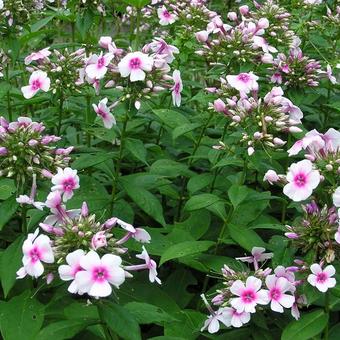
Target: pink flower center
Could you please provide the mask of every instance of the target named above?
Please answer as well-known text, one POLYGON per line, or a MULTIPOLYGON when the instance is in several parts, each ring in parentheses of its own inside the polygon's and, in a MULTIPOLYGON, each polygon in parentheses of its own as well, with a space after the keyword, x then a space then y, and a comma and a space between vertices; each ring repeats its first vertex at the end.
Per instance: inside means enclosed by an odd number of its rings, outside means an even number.
POLYGON ((92 279, 97 282, 101 282, 100 283, 107 280, 109 276, 109 274, 106 268, 102 266, 98 266, 100 267, 95 267, 92 271, 92 279))
POLYGON ((296 175, 295 174, 294 181, 295 185, 299 186, 297 187, 302 187, 306 185, 307 179, 305 174, 304 173, 300 173, 296 175))
POLYGON ((33 81, 31 85, 33 91, 34 90, 39 90, 41 87, 41 83, 39 79, 37 79, 33 81))
POLYGON ((171 14, 166 10, 163 11, 163 16, 168 19, 171 17, 171 14))
POLYGON ((256 298, 256 293, 251 289, 247 289, 242 292, 241 298, 244 304, 245 303, 253 303, 256 298))
POLYGON ((105 119, 106 117, 107 119, 107 113, 104 111, 100 109, 99 108, 97 113, 98 113, 101 117, 105 119))
POLYGON ((104 57, 100 57, 97 62, 97 67, 100 68, 104 67, 105 65, 105 61, 104 57))
POLYGON ((250 81, 250 76, 246 73, 242 73, 238 75, 238 80, 242 81, 242 82, 246 83, 250 81))
POLYGON ((325 283, 325 282, 328 278, 327 274, 323 272, 319 273, 317 275, 316 281, 319 283, 325 283))
POLYGON ((277 288, 275 287, 271 289, 269 293, 271 299, 274 300, 279 300, 281 296, 281 291, 277 288))
POLYGON ((62 184, 63 186, 64 191, 72 191, 75 187, 76 184, 73 178, 68 178, 64 180, 62 184))
POLYGON ((174 92, 178 94, 179 92, 180 94, 180 83, 176 83, 174 87, 174 92))
POLYGON ((33 247, 29 253, 30 259, 31 257, 31 262, 35 263, 36 262, 40 260, 41 254, 40 250, 35 245, 34 249, 33 247))
POLYGON ((136 57, 137 58, 132 58, 129 63, 130 68, 134 70, 139 69, 141 65, 141 61, 140 59, 136 57))

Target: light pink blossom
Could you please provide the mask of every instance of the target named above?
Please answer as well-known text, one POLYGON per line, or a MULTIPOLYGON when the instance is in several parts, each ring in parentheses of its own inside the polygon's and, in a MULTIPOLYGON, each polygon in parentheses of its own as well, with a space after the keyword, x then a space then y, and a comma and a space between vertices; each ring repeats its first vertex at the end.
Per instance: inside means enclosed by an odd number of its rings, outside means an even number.
POLYGON ((29 79, 29 85, 20 88, 23 94, 23 95, 26 99, 30 99, 31 98, 40 90, 46 92, 49 90, 50 86, 50 78, 48 77, 46 72, 39 70, 37 70, 32 73, 29 79))
POLYGON ((179 107, 181 103, 181 93, 183 89, 183 86, 180 72, 179 70, 175 70, 172 77, 174 82, 174 86, 171 88, 172 92, 172 95, 173 105, 179 107))
POLYGON ((265 174, 263 180, 263 181, 267 181, 272 185, 280 180, 280 178, 276 172, 277 171, 272 170, 268 170, 265 174))
POLYGON ((230 301, 232 307, 236 309, 238 313, 245 312, 251 313, 255 313, 255 308, 257 304, 265 305, 269 303, 269 299, 267 293, 264 289, 261 289, 262 285, 262 281, 254 276, 247 277, 246 284, 245 284, 240 280, 235 281, 230 288, 231 293, 239 297, 233 298, 230 301))
POLYGON ((209 315, 202 328, 201 327, 201 331, 203 331, 207 329, 209 333, 213 334, 219 331, 220 327, 220 322, 221 322, 227 327, 231 326, 230 325, 230 321, 228 317, 224 312, 225 308, 221 308, 216 311, 217 312, 211 311, 214 312, 210 315, 209 315))
POLYGON ((153 58, 141 52, 133 52, 128 54, 119 62, 118 67, 120 73, 122 77, 126 77, 130 76, 130 82, 140 81, 144 81, 146 75, 145 72, 150 72, 152 69, 154 61, 153 58))
POLYGON ((177 20, 177 16, 174 14, 169 12, 165 6, 161 6, 163 7, 157 9, 157 13, 159 20, 160 18, 159 23, 160 25, 165 26, 173 23, 177 20))
POLYGON ((92 237, 91 242, 91 247, 93 250, 97 250, 99 248, 108 246, 107 245, 107 241, 105 233, 105 231, 99 231, 92 237))
POLYGON ((97 115, 101 117, 103 121, 105 128, 110 129, 111 129, 113 125, 116 125, 116 121, 114 116, 111 114, 110 110, 107 106, 108 100, 107 98, 103 98, 98 104, 99 105, 93 104, 92 103, 93 108, 97 115))
POLYGON ((57 174, 53 176, 52 180, 52 184, 54 184, 51 189, 53 191, 59 191, 63 196, 63 201, 65 202, 71 198, 73 197, 73 190, 80 188, 79 183, 79 178, 77 174, 77 170, 74 170, 68 167, 64 169, 58 168, 57 174))
POLYGON ((142 248, 143 250, 141 254, 137 254, 136 257, 140 259, 144 260, 146 265, 149 270, 149 279, 151 283, 155 282, 155 281, 159 284, 161 284, 161 280, 157 277, 157 265, 155 261, 151 259, 144 246, 142 248))
POLYGON ((47 58, 51 55, 51 52, 49 51, 49 47, 48 47, 36 52, 34 52, 27 56, 24 61, 26 66, 27 65, 28 65, 33 61, 41 60, 47 58))
POLYGON ((87 76, 92 79, 102 79, 105 75, 108 69, 108 67, 107 67, 113 58, 113 55, 110 53, 105 54, 104 56, 102 52, 101 52, 99 56, 95 54, 90 57, 87 62, 88 65, 86 66, 85 71, 87 76))
POLYGON ((253 247, 251 252, 253 256, 241 257, 236 258, 236 260, 241 260, 239 261, 250 263, 254 263, 255 270, 259 269, 258 268, 258 262, 262 262, 272 258, 273 257, 273 253, 265 253, 265 248, 261 247, 253 247))
POLYGON ((248 94, 251 91, 257 91, 258 89, 258 85, 257 80, 260 78, 251 72, 247 73, 241 73, 238 75, 228 75, 226 78, 230 86, 242 93, 248 94))
POLYGON ((340 185, 335 191, 332 196, 333 202, 333 203, 336 207, 340 207, 340 185))
POLYGON ((312 286, 316 287, 319 291, 324 292, 326 292, 329 288, 333 288, 336 284, 336 279, 331 277, 335 274, 335 268, 331 265, 326 266, 323 270, 322 267, 318 264, 316 263, 311 265, 310 269, 312 273, 308 276, 307 280, 312 286))
POLYGON ((118 256, 110 254, 105 254, 101 259, 96 252, 91 250, 84 256, 80 258, 79 264, 84 270, 77 272, 75 276, 75 283, 79 290, 91 296, 98 297, 105 297, 110 295, 112 291, 111 284, 118 288, 125 280, 125 275, 124 271, 121 267, 122 259, 118 256))
POLYGON ((244 312, 237 312, 237 310, 233 308, 229 307, 222 308, 223 310, 223 317, 227 319, 227 323, 230 326, 237 328, 242 327, 242 326, 250 321, 250 313, 244 312))
POLYGON ((308 160, 303 160, 297 163, 293 163, 289 168, 286 178, 289 183, 285 185, 283 189, 284 194, 294 201, 298 202, 307 199, 311 195, 313 191, 318 185, 320 181, 320 175, 319 171, 313 169, 313 164, 308 160))

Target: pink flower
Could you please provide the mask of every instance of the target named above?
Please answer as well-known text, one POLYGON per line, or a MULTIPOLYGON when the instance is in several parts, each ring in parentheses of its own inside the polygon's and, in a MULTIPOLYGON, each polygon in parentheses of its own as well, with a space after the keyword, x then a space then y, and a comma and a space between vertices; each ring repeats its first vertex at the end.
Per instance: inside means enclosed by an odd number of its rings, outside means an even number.
POLYGON ((29 85, 20 88, 23 94, 23 95, 26 99, 30 99, 31 98, 40 90, 46 92, 49 90, 50 86, 50 80, 47 75, 47 73, 40 70, 36 71, 34 71, 31 75, 29 79, 29 85))
POLYGON ((92 238, 91 243, 91 247, 93 250, 97 250, 99 248, 108 246, 107 245, 107 241, 105 233, 105 231, 98 231, 92 238))
POLYGON ((122 259, 118 256, 110 254, 105 254, 101 259, 96 252, 90 251, 84 256, 80 258, 79 264, 84 270, 77 272, 75 276, 75 283, 79 290, 91 296, 98 297, 105 297, 110 295, 112 291, 111 284, 118 288, 125 280, 125 274, 121 266, 122 259))
POLYGON ((110 129, 111 129, 113 125, 116 125, 116 121, 114 116, 111 113, 108 107, 107 106, 108 100, 107 98, 103 98, 98 104, 99 105, 93 104, 92 103, 93 108, 97 115, 101 117, 103 121, 105 128, 110 129))
POLYGON ((33 61, 41 60, 47 58, 50 54, 51 56, 51 52, 49 51, 49 47, 41 50, 40 51, 31 53, 30 55, 25 58, 25 65, 28 65, 33 61))
POLYGON ((250 313, 244 312, 238 312, 233 308, 229 307, 225 307, 224 309, 223 307, 223 316, 227 319, 227 323, 230 326, 237 328, 242 327, 242 326, 250 321, 250 313))
POLYGON ((292 285, 286 278, 282 277, 277 277, 274 275, 268 275, 266 278, 266 285, 268 289, 268 297, 271 302, 270 306, 273 311, 281 313, 284 311, 283 307, 287 308, 291 308, 294 304, 295 300, 294 296, 285 293, 292 290, 292 285))
POLYGON ((99 43, 100 47, 107 49, 109 48, 109 44, 110 46, 112 42, 112 37, 108 36, 101 36, 98 43, 99 43))
POLYGON ((173 23, 177 20, 177 16, 176 15, 171 13, 167 10, 165 6, 161 6, 163 7, 157 9, 158 18, 160 19, 159 22, 160 25, 165 26, 173 23))
POLYGON ((171 88, 172 92, 173 105, 179 107, 181 103, 181 93, 183 89, 183 86, 181 78, 180 71, 179 70, 175 70, 172 77, 174 81, 174 86, 171 88))
POLYGON ((241 257, 236 258, 236 260, 241 260, 239 261, 250 263, 254 263, 255 270, 259 269, 258 268, 258 262, 262 262, 272 258, 273 257, 273 253, 265 253, 265 248, 261 247, 253 247, 251 252, 253 256, 241 257))
POLYGON ((208 317, 200 331, 204 331, 207 327, 209 334, 213 334, 219 331, 220 327, 219 321, 220 322, 221 322, 227 327, 231 326, 230 325, 230 321, 224 311, 227 308, 221 308, 216 311, 217 312, 212 311, 210 312, 214 312, 212 314, 208 316, 208 317))
POLYGON ((51 189, 53 191, 59 191, 63 196, 63 201, 65 202, 71 198, 73 197, 73 190, 80 188, 79 187, 79 178, 77 174, 77 170, 74 170, 68 167, 64 169, 58 168, 57 174, 53 176, 52 181, 54 185, 51 189))
POLYGON ((36 229, 34 233, 30 233, 27 238, 24 242, 22 247, 23 255, 22 261, 24 266, 18 271, 18 276, 25 271, 29 275, 34 277, 38 277, 42 275, 44 271, 44 268, 42 262, 49 263, 54 263, 54 256, 53 251, 51 245, 51 241, 48 236, 44 235, 38 235, 40 229, 36 229))
POLYGON ((332 196, 333 202, 333 203, 336 207, 340 207, 340 185, 335 191, 332 196))
POLYGON ((174 46, 167 44, 163 39, 159 38, 155 38, 148 46, 154 53, 164 59, 169 64, 175 59, 174 54, 178 54, 179 52, 178 48, 174 46))
POLYGON ((265 174, 263 180, 263 181, 267 181, 272 185, 280 180, 279 176, 277 174, 274 170, 268 170, 265 174))
POLYGON ((95 54, 90 57, 87 62, 88 65, 86 66, 85 71, 87 76, 92 79, 102 79, 105 75, 107 71, 107 67, 113 58, 113 55, 110 53, 105 54, 104 56, 102 52, 101 52, 99 56, 95 55, 95 54))
POLYGON ((153 58, 141 52, 134 52, 128 54, 119 62, 118 67, 120 73, 122 77, 128 77, 130 74, 130 82, 140 81, 144 81, 146 75, 144 71, 149 72, 152 70, 153 65, 154 61, 153 58))
POLYGON ((294 201, 297 202, 307 199, 311 195, 313 191, 318 185, 320 181, 320 175, 318 171, 313 169, 313 164, 308 160, 303 160, 297 163, 293 163, 289 168, 289 171, 286 177, 288 182, 283 189, 284 194, 294 201))
POLYGON ((307 280, 312 286, 316 287, 319 291, 324 292, 326 292, 329 288, 333 288, 336 284, 336 279, 331 277, 335 274, 335 268, 331 265, 326 266, 323 270, 320 265, 315 263, 311 265, 310 269, 312 273, 308 276, 307 280))
POLYGON ((74 251, 66 256, 66 261, 67 265, 60 265, 58 268, 58 272, 62 281, 69 281, 73 280, 71 284, 69 285, 68 290, 71 293, 77 293, 81 294, 81 293, 78 288, 75 281, 75 277, 78 272, 83 270, 83 269, 80 265, 80 259, 85 256, 85 252, 81 249, 77 249, 79 250, 74 251))
POLYGON ((266 290, 261 289, 262 281, 254 276, 247 277, 246 284, 245 284, 240 280, 235 281, 230 288, 231 293, 239 297, 233 298, 230 301, 232 307, 236 309, 238 313, 246 312, 251 313, 255 313, 255 308, 257 304, 265 305, 269 303, 269 299, 266 290))
POLYGON ((20 204, 25 204, 32 205, 39 210, 43 210, 43 207, 46 205, 42 202, 35 202, 34 199, 33 199, 26 195, 19 195, 19 197, 15 200, 20 204))
POLYGON ((258 85, 257 80, 259 79, 256 75, 251 72, 249 73, 241 73, 238 75, 228 75, 226 78, 230 86, 234 88, 240 92, 247 94, 251 91, 257 91, 258 89, 258 85))

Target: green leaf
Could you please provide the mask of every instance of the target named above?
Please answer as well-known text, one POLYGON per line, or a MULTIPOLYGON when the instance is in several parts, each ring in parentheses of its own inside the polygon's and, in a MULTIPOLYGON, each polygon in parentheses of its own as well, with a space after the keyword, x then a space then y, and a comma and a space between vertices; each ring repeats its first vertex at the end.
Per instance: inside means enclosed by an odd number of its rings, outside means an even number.
POLYGON ((6 224, 12 217, 16 212, 19 206, 19 205, 16 201, 16 195, 13 195, 5 201, 0 204, 0 232, 6 224))
POLYGON ((327 324, 328 320, 328 315, 321 309, 319 309, 309 313, 303 314, 299 320, 290 322, 285 328, 281 336, 281 340, 289 340, 293 339, 306 340, 310 339, 322 332, 327 324))
POLYGON ((141 8, 145 6, 151 2, 148 0, 122 0, 128 5, 133 6, 137 8, 141 8))
POLYGON ((173 130, 172 135, 172 136, 174 140, 183 135, 187 133, 192 131, 201 126, 201 124, 197 123, 189 123, 191 124, 186 124, 179 126, 178 126, 173 130))
POLYGON ((33 294, 29 291, 25 291, 24 293, 11 299, 10 301, 0 303, 0 328, 3 339, 10 340, 20 339, 31 340, 36 340, 36 336, 42 326, 44 318, 44 307, 41 303, 31 296, 33 294))
POLYGON ((105 153, 99 152, 101 153, 94 154, 90 153, 82 154, 78 157, 76 159, 72 164, 72 168, 79 170, 83 170, 102 163, 110 159, 113 159, 113 153, 105 153))
POLYGON ((193 196, 189 199, 185 205, 184 209, 188 211, 192 211, 197 210, 208 207, 222 200, 221 199, 221 198, 215 195, 207 193, 203 193, 205 194, 201 194, 193 196))
POLYGON ((211 183, 213 179, 213 175, 209 173, 202 173, 204 174, 199 174, 192 176, 188 182, 187 187, 191 194, 192 194, 206 187, 211 183))
POLYGON ((174 245, 165 250, 160 260, 160 265, 170 260, 198 253, 203 252, 207 250, 216 243, 212 241, 186 241, 174 245))
POLYGON ((98 309, 101 320, 106 324, 106 326, 119 336, 126 340, 137 340, 141 339, 140 330, 138 324, 136 320, 130 312, 125 308, 121 306, 111 302, 103 302, 102 304, 98 305, 98 309))
POLYGON ((135 318, 139 324, 151 324, 153 323, 161 325, 165 322, 170 322, 177 320, 160 308, 154 305, 148 303, 138 302, 130 302, 124 306, 135 318))
POLYGON ((159 159, 152 164, 150 170, 151 173, 164 176, 171 177, 176 177, 180 176, 191 177, 194 173, 188 169, 188 166, 184 164, 168 159, 159 159))
POLYGON ((156 115, 164 124, 172 129, 175 129, 176 127, 185 125, 190 124, 190 121, 183 115, 180 112, 172 110, 166 109, 156 109, 158 110, 153 110, 153 111, 156 115))
POLYGON ((125 140, 125 145, 128 151, 138 160, 139 160, 145 164, 148 165, 146 157, 147 157, 147 151, 142 141, 137 139, 136 139, 129 138, 125 140))
POLYGON ((0 179, 0 200, 5 200, 12 196, 16 191, 16 187, 14 181, 14 180, 6 178, 2 178, 4 179, 0 179))
POLYGON ((0 274, 1 284, 4 292, 5 298, 11 289, 14 285, 16 281, 16 273, 22 264, 21 260, 23 255, 22 254, 22 245, 24 237, 25 236, 21 236, 14 241, 10 246, 3 251, 0 260, 0 274))
POLYGON ((233 184, 228 191, 228 195, 231 202, 234 208, 236 208, 239 204, 243 202, 248 195, 249 191, 249 190, 246 186, 242 186, 237 184, 233 184))
MULTIPOLYGON (((245 227, 241 226, 237 226, 233 224, 228 224, 228 230, 232 239, 235 241, 242 247, 250 252, 251 251, 253 247, 266 247, 266 244, 264 242, 257 234, 254 230, 246 229, 245 227)), ((222 239, 223 237, 225 235, 222 235, 222 239)))
POLYGON ((55 15, 51 15, 49 16, 44 18, 38 21, 31 25, 31 32, 36 32, 38 31, 45 26, 53 19, 55 15))
POLYGON ((155 195, 144 189, 144 188, 132 185, 126 181, 121 181, 122 185, 129 196, 141 209, 158 222, 162 225, 165 226, 166 223, 163 216, 163 209, 161 204, 155 195))
POLYGON ((50 324, 41 330, 38 334, 35 340, 44 340, 49 339, 58 340, 71 339, 83 329, 87 327, 87 323, 83 321, 77 320, 61 320, 63 321, 58 321, 50 324))

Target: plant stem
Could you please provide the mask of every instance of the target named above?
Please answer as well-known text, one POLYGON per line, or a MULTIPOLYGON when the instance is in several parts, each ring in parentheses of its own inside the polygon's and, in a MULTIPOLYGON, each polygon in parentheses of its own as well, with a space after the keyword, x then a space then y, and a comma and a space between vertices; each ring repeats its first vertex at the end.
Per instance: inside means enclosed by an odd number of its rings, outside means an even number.
POLYGON ((22 226, 22 232, 25 236, 26 235, 28 231, 27 228, 27 208, 24 206, 22 206, 21 214, 22 226))
POLYGON ((59 101, 58 117, 58 122, 57 135, 59 136, 61 132, 62 120, 63 114, 63 110, 64 96, 62 91, 60 92, 59 101))
POLYGON ((87 103, 85 119, 86 125, 86 145, 89 147, 91 147, 91 136, 88 130, 90 124, 90 120, 91 98, 88 94, 86 97, 86 103, 87 103))
POLYGON ((325 304, 324 308, 325 312, 328 317, 328 321, 324 330, 324 340, 328 340, 329 338, 329 324, 330 308, 329 304, 330 300, 329 296, 329 292, 328 290, 325 294, 325 304))
MULTIPOLYGON (((8 117, 9 121, 12 121, 13 119, 12 112, 11 101, 10 90, 10 86, 7 92, 7 101, 8 117)), ((6 77, 8 84, 10 84, 9 73, 9 65, 7 65, 6 70, 6 77)))

